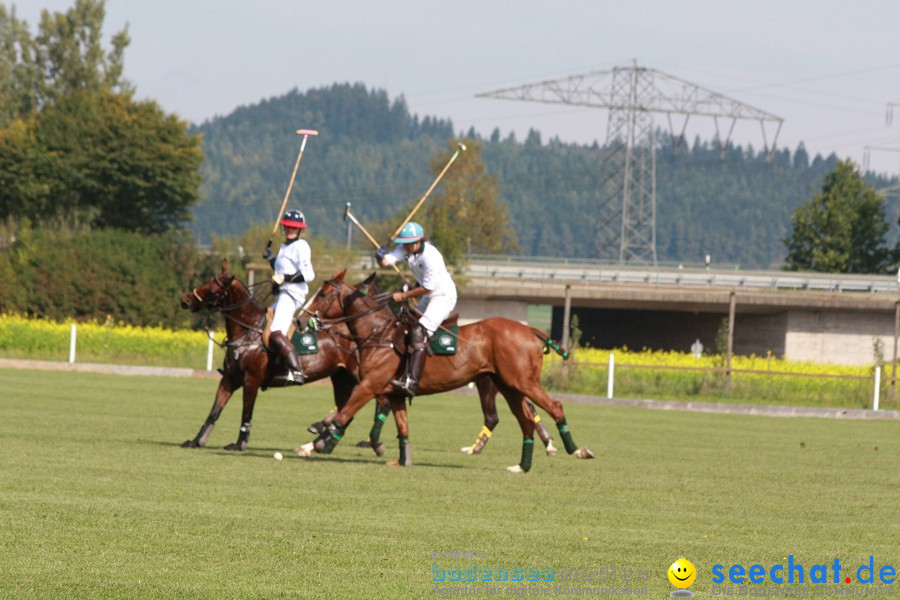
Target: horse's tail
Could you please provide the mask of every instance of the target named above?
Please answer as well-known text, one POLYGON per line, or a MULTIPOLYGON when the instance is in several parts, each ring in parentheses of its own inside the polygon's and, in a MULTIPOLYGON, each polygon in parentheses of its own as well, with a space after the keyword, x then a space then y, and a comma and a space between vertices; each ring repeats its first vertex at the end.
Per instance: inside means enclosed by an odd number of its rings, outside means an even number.
POLYGON ((543 344, 543 354, 549 354, 553 350, 561 356, 565 360, 569 358, 569 353, 561 348, 560 343, 552 339, 549 334, 542 330, 532 327, 530 328, 537 338, 541 340, 543 344))

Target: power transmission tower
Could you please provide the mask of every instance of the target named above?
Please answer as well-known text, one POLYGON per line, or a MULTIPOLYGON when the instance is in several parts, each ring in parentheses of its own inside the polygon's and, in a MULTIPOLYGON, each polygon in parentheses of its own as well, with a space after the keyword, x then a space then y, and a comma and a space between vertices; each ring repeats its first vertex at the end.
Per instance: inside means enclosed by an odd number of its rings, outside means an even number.
POLYGON ((723 155, 738 120, 749 119, 760 122, 765 150, 771 155, 783 122, 781 118, 663 72, 635 65, 499 90, 476 95, 481 97, 604 108, 609 109, 606 141, 607 159, 614 175, 604 187, 598 208, 596 249, 600 257, 619 261, 656 262, 656 204, 655 159, 656 147, 654 113, 666 114, 673 143, 681 143, 690 116, 712 117, 715 123, 716 137, 723 155), (719 118, 732 120, 724 140, 719 131, 719 118), (770 148, 766 134, 766 123, 778 124, 770 148), (673 115, 684 119, 680 134, 675 136, 672 124, 673 115))
MULTIPOLYGON (((900 147, 867 145, 864 147, 863 162, 863 170, 867 171, 870 169, 871 153, 873 151, 879 151, 900 153, 900 147)), ((900 183, 895 183, 876 190, 877 193, 886 196, 895 196, 900 194, 900 183)))

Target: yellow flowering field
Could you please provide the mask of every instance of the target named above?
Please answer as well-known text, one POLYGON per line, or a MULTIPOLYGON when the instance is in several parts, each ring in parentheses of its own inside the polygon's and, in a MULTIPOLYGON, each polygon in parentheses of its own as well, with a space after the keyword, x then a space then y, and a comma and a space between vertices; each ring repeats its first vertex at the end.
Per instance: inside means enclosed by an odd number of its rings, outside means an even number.
MULTIPOLYGON (((732 360, 732 378, 729 386, 724 375, 725 357, 718 355, 703 355, 696 357, 689 353, 644 350, 639 351, 622 348, 613 350, 578 349, 565 370, 559 357, 554 355, 545 360, 543 379, 548 387, 561 391, 606 396, 608 380, 608 366, 610 352, 615 353, 614 397, 667 400, 686 400, 855 408, 868 408, 872 406, 874 390, 874 367, 822 364, 755 356, 734 356, 732 360)), ((880 407, 896 409, 899 405, 889 397, 889 367, 882 372, 880 407)))
MULTIPOLYGON (((724 356, 704 355, 697 358, 687 353, 621 349, 578 349, 564 370, 560 356, 552 354, 544 360, 543 382, 552 391, 606 396, 609 353, 614 352, 616 361, 614 393, 615 397, 666 400, 688 400, 856 408, 870 408, 873 400, 873 368, 811 363, 756 356, 733 356, 731 385, 727 385, 723 373, 714 370, 724 368, 724 356), (687 370, 683 367, 702 367, 705 371, 687 370), (760 373, 741 373, 743 369, 760 373)), ((108 320, 101 322, 77 323, 76 362, 181 367, 203 369, 206 365, 208 338, 205 331, 172 330, 161 327, 137 327, 108 320)), ((0 357, 68 361, 71 322, 62 323, 4 313, 0 318, 0 357)), ((880 408, 897 409, 900 405, 889 397, 889 371, 882 372, 880 408)), ((224 351, 216 345, 213 360, 215 368, 222 364, 224 351)), ((217 332, 214 339, 222 341, 224 332, 217 332)))
MULTIPOLYGON (((670 351, 659 351, 647 350, 637 351, 625 348, 611 350, 591 349, 578 349, 575 359, 579 362, 608 364, 610 351, 614 353, 616 363, 646 366, 667 366, 717 368, 724 367, 726 357, 719 355, 702 354, 699 358, 689 353, 670 351)), ((873 366, 853 366, 794 361, 775 357, 745 356, 733 355, 732 360, 732 369, 787 372, 815 375, 843 375, 870 377, 873 372, 873 366)))
MULTIPOLYGON (((76 322, 76 362, 180 367, 200 369, 205 368, 208 348, 208 339, 206 331, 174 330, 158 327, 137 327, 108 320, 101 322, 76 322)), ((72 321, 61 323, 13 314, 1 314, 0 319, 0 357, 45 360, 68 361, 72 321)), ((223 351, 216 345, 213 358, 214 366, 222 365, 223 351)), ((214 339, 221 341, 224 337, 222 332, 217 332, 214 339)))

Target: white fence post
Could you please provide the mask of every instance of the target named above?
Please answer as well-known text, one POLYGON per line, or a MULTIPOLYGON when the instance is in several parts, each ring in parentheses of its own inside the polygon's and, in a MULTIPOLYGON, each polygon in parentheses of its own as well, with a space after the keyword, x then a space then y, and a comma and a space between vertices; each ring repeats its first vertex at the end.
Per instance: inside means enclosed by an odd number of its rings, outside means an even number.
POLYGON ((611 352, 609 356, 608 377, 608 384, 607 395, 608 399, 613 399, 614 379, 614 374, 615 364, 614 353, 611 352))
POLYGON ((76 325, 71 323, 70 338, 69 356, 68 360, 69 364, 74 364, 75 360, 76 352, 76 325))
POLYGON ((875 370, 874 392, 873 401, 873 411, 879 411, 880 389, 881 371, 881 367, 877 366, 875 370))
POLYGON ((207 360, 206 369, 208 371, 212 371, 213 359, 213 354, 214 346, 212 337, 209 337, 208 344, 207 360))

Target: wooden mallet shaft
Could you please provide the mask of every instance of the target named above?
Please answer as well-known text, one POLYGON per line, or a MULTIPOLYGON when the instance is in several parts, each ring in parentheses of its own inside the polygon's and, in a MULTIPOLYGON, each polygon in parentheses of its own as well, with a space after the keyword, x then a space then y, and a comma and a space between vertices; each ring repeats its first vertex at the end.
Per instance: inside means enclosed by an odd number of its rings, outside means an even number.
POLYGON ((280 221, 287 205, 291 190, 295 180, 305 147, 307 140, 309 136, 318 136, 318 131, 310 129, 298 129, 295 133, 303 136, 300 150, 295 163, 289 184, 280 209, 277 215, 271 236, 268 244, 271 245, 272 240, 277 232, 280 221))
POLYGON ((440 181, 451 165, 457 158, 461 151, 465 151, 467 147, 463 144, 458 142, 458 147, 445 166, 426 192, 418 202, 406 218, 396 230, 391 237, 391 241, 398 235, 405 225, 409 222, 424 203, 427 198, 440 181))

